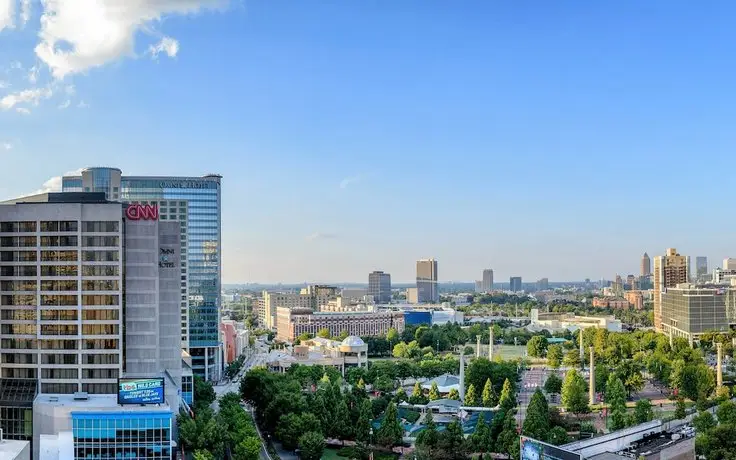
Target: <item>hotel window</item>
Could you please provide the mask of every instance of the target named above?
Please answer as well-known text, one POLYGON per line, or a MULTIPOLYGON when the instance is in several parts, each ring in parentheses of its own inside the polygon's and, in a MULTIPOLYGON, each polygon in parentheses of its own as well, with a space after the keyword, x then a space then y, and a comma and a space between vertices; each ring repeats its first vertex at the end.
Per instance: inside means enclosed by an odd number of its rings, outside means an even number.
POLYGON ((82 251, 82 260, 86 262, 117 262, 119 259, 119 251, 82 251))
POLYGON ((83 276, 119 276, 119 267, 115 265, 84 265, 82 269, 83 273, 83 276))
POLYGON ((76 262, 78 259, 78 251, 41 251, 41 261, 48 262, 55 262, 59 261, 66 262, 76 262))
POLYGON ((83 236, 83 246, 88 247, 117 247, 119 244, 119 236, 83 236))
MULTIPOLYGON (((41 291, 77 291, 78 285, 76 280, 41 280, 41 291)), ((75 306, 76 304, 76 298, 75 300, 75 306)))
POLYGON ((45 265, 41 267, 41 276, 78 276, 78 266, 74 265, 67 265, 49 266, 45 265))
POLYGON ((119 290, 119 284, 117 280, 83 280, 83 290, 88 291, 115 291, 119 290))
POLYGON ((119 364, 119 354, 88 354, 83 356, 83 364, 92 365, 110 365, 119 364))
POLYGON ((41 349, 62 350, 77 350, 77 340, 52 340, 40 340, 39 344, 41 349))
POLYGON ((3 309, 0 313, 0 319, 4 320, 23 321, 36 321, 36 314, 35 310, 25 309, 3 309))
POLYGON ((10 233, 14 233, 25 232, 27 233, 36 231, 36 221, 23 221, 21 222, 0 222, 0 232, 10 233))
POLYGON ((82 333, 85 335, 117 335, 119 332, 119 326, 112 324, 84 324, 82 327, 82 333))
POLYGON ((2 368, 2 377, 12 379, 36 379, 37 375, 36 369, 14 368, 2 368))
POLYGON ((41 236, 41 247, 74 247, 78 246, 78 240, 77 236, 41 236))
POLYGON ((118 339, 85 339, 82 343, 82 348, 90 350, 98 349, 105 350, 118 350, 118 339))
POLYGON ((13 281, 0 281, 0 291, 35 291, 37 285, 36 280, 17 280, 13 281))
POLYGON ((0 348, 5 349, 36 349, 37 345, 37 341, 34 339, 2 339, 0 342, 0 348))
POLYGON ((0 254, 0 262, 33 262, 37 261, 37 255, 36 251, 2 251, 0 254))
POLYGON ((41 306, 78 306, 78 296, 74 295, 64 294, 65 295, 57 294, 42 294, 41 297, 41 306))
POLYGON ((94 233, 114 233, 119 231, 119 222, 115 221, 84 221, 83 224, 83 232, 94 233))
POLYGON ((41 364, 64 365, 73 365, 77 364, 77 354, 41 354, 41 364))
POLYGON ((77 310, 41 310, 41 321, 76 321, 78 317, 77 314, 77 310))
POLYGON ((0 333, 8 335, 36 335, 36 328, 35 324, 2 324, 0 327, 0 333))
POLYGON ((96 309, 88 310, 86 309, 82 311, 82 319, 92 321, 102 321, 119 320, 119 311, 116 309, 96 309))
POLYGON ((35 247, 37 240, 35 236, 23 236, 19 237, 0 237, 0 247, 35 247))
POLYGON ((119 304, 119 295, 82 295, 82 305, 87 306, 115 306, 119 304))
POLYGON ((41 324, 41 335, 78 335, 78 329, 77 325, 48 324, 41 324))
POLYGON ((36 306, 36 302, 37 298, 35 295, 25 294, 21 294, 17 295, 4 295, 0 296, 0 305, 5 306, 36 306))
POLYGON ((119 374, 118 373, 118 369, 82 369, 82 379, 117 379, 119 374))
POLYGON ((78 379, 78 374, 77 369, 53 369, 45 368, 41 370, 41 379, 78 379))

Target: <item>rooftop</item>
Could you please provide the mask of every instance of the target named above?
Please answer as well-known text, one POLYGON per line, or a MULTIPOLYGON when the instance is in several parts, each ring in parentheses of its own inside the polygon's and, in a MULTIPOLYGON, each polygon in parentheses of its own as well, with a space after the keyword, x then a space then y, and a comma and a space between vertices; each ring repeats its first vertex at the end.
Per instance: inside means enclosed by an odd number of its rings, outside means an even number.
POLYGON ((30 453, 30 450, 29 441, 13 440, 4 440, 0 442, 0 459, 6 460, 13 460, 19 457, 21 453, 25 448, 29 448, 28 452, 30 453))
POLYGON ((86 410, 115 409, 116 411, 133 412, 148 412, 162 410, 172 411, 168 404, 154 405, 118 405, 117 394, 109 395, 89 394, 86 399, 75 399, 75 396, 71 394, 41 394, 36 397, 34 404, 46 404, 61 407, 68 407, 73 409, 86 410))

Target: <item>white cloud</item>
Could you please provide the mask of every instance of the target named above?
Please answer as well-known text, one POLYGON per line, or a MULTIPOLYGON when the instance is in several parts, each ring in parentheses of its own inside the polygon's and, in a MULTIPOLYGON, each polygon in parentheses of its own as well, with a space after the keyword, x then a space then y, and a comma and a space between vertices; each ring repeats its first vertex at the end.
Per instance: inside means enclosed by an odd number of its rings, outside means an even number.
POLYGON ((65 93, 69 95, 74 95, 76 92, 75 86, 73 85, 67 85, 65 88, 65 93))
POLYGON ((324 239, 333 239, 337 238, 337 234, 331 233, 315 232, 315 233, 308 235, 306 238, 307 241, 312 241, 324 239))
POLYGON ((90 106, 90 105, 86 103, 86 102, 82 100, 77 104, 77 108, 82 108, 80 109, 89 108, 90 106))
POLYGON ((83 168, 74 171, 70 171, 65 173, 61 176, 56 176, 51 178, 43 183, 42 188, 23 196, 35 195, 41 193, 56 192, 62 191, 62 176, 77 176, 82 174, 83 168))
POLYGON ((2 149, 8 151, 12 149, 13 147, 13 145, 12 144, 8 142, 3 142, 5 143, 0 144, 0 147, 2 147, 2 149))
POLYGON ((157 58, 162 51, 172 58, 176 56, 179 50, 179 42, 171 37, 163 37, 158 44, 149 46, 148 53, 152 55, 153 58, 157 58))
POLYGON ((14 16, 15 4, 16 0, 0 0, 0 32, 5 28, 10 28, 14 27, 14 16))
POLYGON ((352 176, 354 177, 349 177, 342 180, 339 185, 339 188, 344 189, 351 185, 352 184, 359 182, 361 178, 360 176, 352 176))
POLYGON ((21 0, 21 25, 24 26, 30 19, 32 12, 32 0, 21 0))
POLYGON ((36 84, 38 79, 39 69, 40 71, 39 67, 34 65, 29 71, 28 76, 28 81, 33 84, 36 84))
POLYGON ((29 103, 34 105, 38 105, 39 101, 43 99, 49 99, 52 95, 52 90, 49 88, 37 88, 35 89, 29 89, 14 93, 9 94, 0 99, 0 109, 7 110, 11 109, 19 104, 25 103, 29 103))
POLYGON ((5 89, 9 87, 10 87, 10 83, 6 81, 0 80, 0 89, 5 89))
MULTIPOLYGON (((35 49, 36 54, 50 69, 53 76, 59 79, 109 63, 125 56, 134 56, 135 34, 140 31, 145 32, 150 24, 161 20, 164 16, 172 14, 190 14, 198 12, 204 8, 214 8, 223 4, 226 0, 43 0, 44 9, 41 18, 40 42, 35 49)), ((161 49, 170 56, 175 55, 178 50, 178 42, 166 36, 159 45, 167 39, 171 40, 166 48, 161 49)))
POLYGON ((58 108, 63 110, 64 109, 68 108, 71 104, 71 102, 70 100, 66 100, 66 101, 59 105, 58 108))
POLYGON ((19 113, 25 115, 30 115, 31 111, 27 108, 21 107, 19 107, 15 109, 17 113, 19 113))

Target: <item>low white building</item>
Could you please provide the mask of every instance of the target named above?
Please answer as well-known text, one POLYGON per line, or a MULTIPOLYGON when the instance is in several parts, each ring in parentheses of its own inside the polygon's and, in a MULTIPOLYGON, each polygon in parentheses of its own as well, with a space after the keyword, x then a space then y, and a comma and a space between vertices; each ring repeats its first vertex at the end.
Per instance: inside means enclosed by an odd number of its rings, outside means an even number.
POLYGON ((566 330, 573 331, 590 327, 606 329, 611 332, 621 332, 622 328, 622 322, 613 316, 579 316, 568 313, 540 313, 538 309, 532 309, 530 315, 531 323, 526 327, 531 331, 537 331, 546 330, 553 332, 566 330))
POLYGON ((367 351, 368 347, 360 337, 350 336, 341 342, 322 338, 316 338, 305 341, 299 345, 293 346, 291 350, 274 350, 270 352, 266 360, 267 367, 273 371, 284 372, 290 367, 295 364, 310 366, 315 365, 336 367, 344 376, 346 368, 353 367, 367 367, 368 363, 367 351))
POLYGON ((4 440, 0 440, 0 460, 31 460, 31 449, 29 441, 2 439, 4 440))

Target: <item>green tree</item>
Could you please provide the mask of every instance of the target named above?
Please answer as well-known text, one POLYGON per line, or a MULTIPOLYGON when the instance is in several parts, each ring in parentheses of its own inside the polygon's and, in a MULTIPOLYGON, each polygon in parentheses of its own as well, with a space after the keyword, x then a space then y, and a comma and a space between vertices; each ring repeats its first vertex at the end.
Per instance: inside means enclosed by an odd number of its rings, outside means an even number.
POLYGON ((365 388, 365 383, 362 377, 361 377, 358 382, 357 385, 358 388, 362 390, 366 389, 365 388))
POLYGON ((428 398, 424 396, 423 391, 419 382, 416 382, 413 389, 412 394, 409 400, 410 404, 426 404, 428 398))
POLYGON ((569 411, 577 414, 589 411, 588 404, 587 385, 585 380, 576 369, 569 369, 563 383, 561 395, 562 405, 569 411))
POLYGON ((520 458, 520 444, 514 412, 510 410, 505 413, 505 414, 501 431, 497 438, 494 450, 497 452, 507 454, 511 459, 520 458))
POLYGON ((531 338, 527 343, 527 354, 531 357, 543 357, 547 349, 548 343, 547 338, 543 336, 538 335, 531 338))
POLYGON ((346 330, 342 330, 338 337, 338 340, 341 341, 345 340, 348 336, 349 338, 349 332, 346 330))
POLYGON ((547 364, 551 367, 555 369, 559 368, 563 359, 563 351, 561 345, 549 345, 547 349, 547 364))
POLYGON ((464 400, 464 405, 467 406, 474 407, 477 403, 477 397, 475 387, 472 383, 467 389, 464 400))
POLYGON ((328 339, 331 337, 331 334, 328 328, 323 328, 319 330, 316 337, 328 339))
POLYGON ((494 407, 495 403, 495 396, 491 380, 488 378, 485 382, 481 398, 482 403, 483 407, 494 407))
POLYGON ((335 416, 335 423, 336 429, 335 431, 336 437, 342 440, 348 440, 353 439, 353 435, 354 435, 350 418, 350 413, 345 398, 341 398, 341 401, 338 402, 337 409, 335 416))
POLYGON ((388 331, 386 335, 386 339, 388 340, 389 344, 393 344, 399 340, 399 335, 396 329, 392 327, 388 331))
POLYGON ((208 451, 204 450, 198 450, 194 452, 193 457, 194 460, 215 460, 215 458, 213 454, 208 451))
POLYGON ((370 436, 372 416, 372 409, 370 400, 366 399, 361 402, 359 416, 355 429, 355 438, 358 443, 366 445, 370 442, 370 436))
POLYGON ((605 388, 610 374, 609 370, 607 366, 603 364, 596 364, 595 369, 595 391, 605 393, 605 388))
POLYGON ((479 452, 482 454, 486 452, 490 452, 492 448, 493 440, 491 436, 490 429, 485 420, 482 412, 478 418, 475 430, 468 440, 470 440, 470 444, 475 452, 479 452))
POLYGON ((393 346, 393 348, 392 353, 395 358, 408 358, 408 351, 407 344, 404 342, 400 342, 393 346))
POLYGON ((194 405, 195 413, 199 409, 210 407, 212 403, 216 400, 217 396, 211 383, 206 381, 202 377, 194 375, 194 405))
POLYGON ((650 400, 646 399, 639 399, 636 403, 634 414, 635 418, 637 424, 645 423, 653 420, 654 416, 652 406, 650 400))
POLYGON ((626 392, 623 384, 620 378, 617 377, 616 374, 611 374, 606 384, 606 401, 610 408, 610 429, 614 431, 624 428, 626 425, 626 392))
POLYGON ((388 447, 392 447, 400 444, 403 438, 404 431, 399 422, 397 410, 395 403, 390 403, 387 408, 382 422, 377 434, 377 441, 382 445, 388 447))
POLYGON ((184 416, 178 417, 179 425, 179 439, 182 446, 189 451, 193 451, 202 450, 211 452, 219 457, 219 454, 224 455, 224 432, 223 427, 219 424, 214 416, 214 412, 209 408, 205 407, 198 413, 194 419, 184 416))
POLYGON ((559 426, 554 426, 549 432, 547 438, 547 442, 554 445, 561 445, 569 442, 569 438, 566 431, 563 427, 559 426))
POLYGON ((693 425, 695 428, 697 433, 705 433, 716 426, 717 423, 711 412, 706 411, 702 411, 693 418, 693 425))
POLYGON ((563 382, 558 375, 552 372, 545 382, 544 387, 544 391, 550 394, 559 394, 561 391, 563 382))
POLYGON ((325 440, 322 434, 312 431, 310 431, 303 434, 299 439, 300 458, 306 460, 318 460, 322 457, 325 447, 325 440))
POLYGON ((457 389, 453 388, 454 389, 451 389, 447 396, 447 399, 454 400, 458 400, 461 398, 457 389))
POLYGON ((458 421, 454 421, 447 425, 445 432, 440 433, 438 445, 441 452, 441 458, 451 460, 462 460, 467 458, 467 449, 462 428, 458 421))
POLYGON ((675 413, 674 415, 676 419, 682 419, 686 417, 686 407, 685 403, 684 398, 680 397, 677 399, 675 413))
POLYGON ((261 442, 258 436, 249 436, 244 438, 236 445, 233 457, 234 460, 257 460, 260 458, 261 448, 261 442))
POLYGON ((284 449, 289 450, 294 450, 298 447, 299 437, 304 433, 303 429, 304 429, 300 415, 295 413, 290 413, 281 416, 275 434, 282 444, 284 449))
POLYGON ((432 401, 440 399, 440 395, 438 387, 436 382, 433 382, 430 389, 429 394, 429 400, 432 401))
POLYGON ((502 390, 499 399, 499 403, 501 407, 507 410, 513 409, 517 405, 516 398, 516 394, 510 379, 505 379, 502 390))
POLYGON ((569 351, 565 355, 563 363, 564 365, 572 368, 576 368, 580 366, 581 362, 579 352, 574 349, 569 351))
POLYGON ((721 403, 716 410, 716 415, 720 424, 727 424, 736 426, 736 404, 730 401, 726 401, 721 403))
POLYGON ((437 452, 439 441, 439 434, 434 423, 431 411, 428 411, 424 421, 425 429, 418 434, 415 445, 416 448, 415 453, 418 460, 433 460, 437 458, 437 452))
POLYGON ((549 409, 547 401, 541 390, 537 389, 531 398, 528 406, 522 429, 523 433, 533 438, 545 441, 550 428, 549 417, 549 409))

